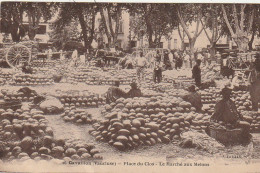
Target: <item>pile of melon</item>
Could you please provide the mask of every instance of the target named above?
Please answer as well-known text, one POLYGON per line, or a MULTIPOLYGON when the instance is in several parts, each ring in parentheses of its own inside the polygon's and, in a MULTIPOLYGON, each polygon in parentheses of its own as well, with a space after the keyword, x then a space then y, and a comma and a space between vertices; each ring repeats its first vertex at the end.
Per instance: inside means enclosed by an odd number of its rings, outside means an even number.
POLYGON ((25 85, 23 86, 30 85, 48 85, 53 84, 53 78, 50 76, 49 76, 42 74, 19 74, 14 77, 14 82, 11 84, 16 85, 25 85))
POLYGON ((95 121, 92 120, 92 115, 90 114, 85 110, 81 109, 76 109, 75 107, 71 107, 69 108, 65 108, 65 112, 61 114, 61 116, 65 122, 72 122, 78 124, 90 124, 95 121))
POLYGON ((83 68, 78 69, 70 74, 68 80, 73 83, 79 82, 83 82, 89 85, 109 85, 113 84, 115 80, 119 80, 121 84, 130 84, 133 79, 135 78, 135 74, 134 74, 130 71, 118 70, 120 71, 113 69, 105 69, 107 70, 98 69, 90 67, 89 69, 83 68))
POLYGON ((13 91, 5 90, 1 90, 1 92, 3 95, 4 101, 8 102, 12 101, 16 101, 29 102, 33 101, 33 99, 34 99, 36 95, 34 93, 30 93, 30 95, 26 95, 22 92, 13 91))
POLYGON ((9 109, 5 110, 1 109, 0 112, 0 149, 3 155, 3 160, 7 160, 9 161, 14 159, 25 160, 31 159, 40 160, 44 159, 45 160, 55 159, 74 160, 81 160, 98 159, 102 159, 102 156, 100 156, 99 151, 91 144, 76 144, 68 143, 63 140, 59 139, 58 140, 53 138, 53 132, 51 128, 47 125, 47 121, 41 111, 34 109, 27 109, 23 110, 19 109, 15 111, 9 109))
POLYGON ((251 110, 251 107, 252 103, 250 99, 251 98, 249 92, 245 91, 233 91, 232 94, 232 96, 238 110, 241 111, 247 110, 251 110))
POLYGON ((97 94, 89 92, 88 90, 82 91, 70 90, 66 91, 62 91, 58 90, 60 91, 56 91, 55 95, 66 107, 72 106, 81 107, 97 107, 97 106, 105 103, 105 98, 101 97, 97 94))
POLYGON ((201 114, 203 113, 195 113, 194 116, 193 120, 192 118, 191 128, 197 131, 201 132, 205 130, 209 124, 211 115, 206 114, 208 113, 201 114))
POLYGON ((201 90, 199 91, 201 95, 201 100, 203 104, 215 104, 220 98, 221 100, 221 96, 219 95, 220 89, 213 87, 211 87, 208 89, 201 90))
POLYGON ((260 132, 260 114, 259 112, 251 111, 242 111, 241 115, 242 114, 243 115, 245 122, 246 120, 249 124, 250 122, 250 131, 253 132, 260 132))
POLYGON ((52 68, 58 63, 60 63, 60 61, 54 60, 44 60, 46 61, 40 60, 33 60, 31 64, 33 67, 41 67, 52 68))
POLYGON ((141 145, 154 145, 157 143, 168 143, 172 140, 178 140, 180 133, 189 129, 192 121, 194 112, 190 113, 191 111, 195 111, 195 108, 192 108, 190 104, 184 101, 180 98, 170 97, 169 98, 158 96, 148 98, 141 98, 125 99, 119 98, 116 102, 109 105, 105 105, 103 110, 106 120, 93 124, 93 129, 89 131, 91 135, 95 136, 96 140, 106 142, 120 150, 124 151, 129 149, 133 149, 141 145))
POLYGON ((3 84, 5 84, 7 82, 11 81, 13 77, 13 73, 11 72, 5 72, 0 70, 0 78, 3 84))
POLYGON ((1 130, 1 135, 0 135, 4 140, 21 139, 22 139, 27 136, 31 136, 33 138, 41 136, 48 135, 52 136, 53 132, 51 128, 47 126, 47 121, 44 116, 42 111, 36 110, 37 109, 26 110, 18 109, 14 112, 11 108, 6 110, 2 109, 0 110, 1 130))
POLYGON ((33 67, 32 70, 33 68, 33 72, 34 74, 39 73, 44 74, 48 74, 50 70, 49 68, 41 67, 33 67))

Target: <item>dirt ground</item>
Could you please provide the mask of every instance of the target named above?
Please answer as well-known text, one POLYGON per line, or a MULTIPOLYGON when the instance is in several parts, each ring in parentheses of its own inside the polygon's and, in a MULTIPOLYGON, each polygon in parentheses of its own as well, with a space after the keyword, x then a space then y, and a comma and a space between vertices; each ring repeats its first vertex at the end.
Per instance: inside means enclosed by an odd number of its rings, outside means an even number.
MULTIPOLYGON (((136 149, 131 151, 121 152, 117 150, 113 147, 105 143, 95 141, 95 138, 88 133, 88 130, 91 129, 91 125, 79 125, 73 124, 69 122, 64 122, 62 118, 58 115, 46 115, 47 120, 49 121, 49 126, 53 127, 54 133, 56 138, 61 139, 65 139, 72 142, 82 142, 91 143, 95 145, 100 151, 105 161, 118 160, 124 158, 124 160, 142 159, 149 160, 163 160, 180 159, 178 158, 187 159, 200 159, 226 160, 234 162, 253 162, 258 159, 260 159, 260 134, 253 134, 253 143, 250 145, 245 147, 241 146, 229 147, 215 154, 211 154, 206 151, 195 149, 184 149, 178 146, 178 141, 167 144, 158 144, 154 146, 142 146, 136 149)), ((92 108, 87 111, 92 114, 93 118, 100 120, 104 118, 101 115, 98 108, 92 108)))
MULTIPOLYGON (((180 159, 191 160, 196 160, 202 162, 218 162, 224 165, 228 163, 229 164, 238 164, 259 163, 260 159, 260 134, 253 134, 253 143, 246 147, 239 146, 226 148, 222 151, 216 154, 211 154, 205 151, 200 150, 196 149, 184 149, 178 146, 178 142, 173 142, 169 144, 157 144, 154 146, 141 146, 136 149, 131 151, 121 152, 112 147, 106 143, 98 142, 88 132, 89 129, 91 129, 91 125, 79 125, 73 124, 69 122, 64 122, 60 115, 46 115, 46 117, 49 122, 49 126, 53 128, 54 133, 54 137, 58 139, 63 139, 74 142, 79 142, 90 143, 94 144, 96 148, 100 151, 103 157, 103 161, 119 161, 126 160, 129 162, 139 160, 151 160, 154 162, 176 161, 180 159)), ((46 86, 35 86, 30 88, 35 90, 39 93, 44 93, 53 94, 57 90, 77 90, 81 91, 86 89, 94 93, 100 94, 104 94, 109 86, 93 86, 87 85, 83 83, 74 84, 62 83, 58 83, 58 84, 46 86)), ((92 114, 93 118, 100 120, 103 119, 98 108, 91 108, 86 111, 92 114)), ((0 89, 18 90, 22 86, 10 86, 6 85, 0 87, 0 89)), ((129 86, 122 86, 123 89, 128 90, 129 86)), ((172 73, 168 72, 167 76, 168 75, 179 75, 172 73)))

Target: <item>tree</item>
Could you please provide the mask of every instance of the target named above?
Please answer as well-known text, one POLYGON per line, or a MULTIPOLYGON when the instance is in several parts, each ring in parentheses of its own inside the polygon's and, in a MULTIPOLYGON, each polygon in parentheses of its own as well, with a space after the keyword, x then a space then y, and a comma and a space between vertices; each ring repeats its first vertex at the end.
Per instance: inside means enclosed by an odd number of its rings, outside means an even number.
POLYGON ((259 18, 260 14, 260 5, 258 4, 256 5, 254 5, 255 10, 255 14, 254 17, 255 17, 253 21, 252 32, 251 37, 248 43, 248 47, 250 51, 251 50, 253 49, 253 42, 256 35, 260 36, 260 22, 259 18))
POLYGON ((152 48, 158 47, 163 36, 167 38, 169 38, 169 36, 173 29, 173 25, 171 25, 170 20, 171 20, 168 14, 167 13, 167 4, 156 4, 150 3, 152 4, 132 4, 128 6, 128 8, 131 14, 134 18, 135 22, 132 22, 131 25, 132 32, 134 32, 138 35, 142 36, 144 34, 148 39, 149 47, 152 48), (140 32, 135 32, 138 31, 140 32))
POLYGON ((182 43, 181 46, 181 50, 184 50, 185 48, 185 36, 186 38, 185 32, 182 28, 182 31, 179 24, 177 28, 178 32, 178 33, 182 43))
POLYGON ((229 31, 228 30, 225 26, 225 24, 222 19, 221 16, 221 6, 218 4, 208 4, 204 18, 204 22, 202 18, 201 23, 202 25, 205 33, 210 43, 210 52, 211 58, 215 56, 216 50, 216 45, 221 36, 222 36, 229 31), (209 29, 211 34, 208 33, 207 29, 209 29))
POLYGON ((197 39, 202 32, 204 28, 205 27, 201 27, 200 29, 200 24, 203 17, 203 8, 204 8, 202 4, 180 4, 175 7, 180 24, 188 38, 189 42, 189 45, 191 56, 194 57, 195 50, 194 47, 195 44, 197 39), (188 26, 194 22, 196 23, 196 28, 193 35, 191 33, 188 29, 188 26))
POLYGON ((85 48, 87 49, 91 49, 91 45, 94 39, 95 33, 95 19, 97 11, 97 7, 96 3, 61 3, 60 6, 60 11, 57 19, 54 24, 54 28, 61 31, 64 27, 74 20, 79 22, 81 28, 81 32, 84 43, 85 48))
POLYGON ((99 11, 101 15, 101 19, 102 23, 100 29, 100 30, 104 29, 107 37, 108 43, 110 47, 114 47, 116 45, 118 36, 119 28, 120 21, 122 17, 122 9, 124 6, 124 4, 120 3, 108 3, 104 4, 99 4, 99 11))
POLYGON ((41 19, 43 19, 45 22, 51 19, 57 9, 57 7, 56 3, 52 3, 32 2, 24 2, 25 10, 26 14, 27 14, 29 26, 28 29, 28 35, 30 40, 33 40, 35 37, 37 33, 41 19))
POLYGON ((50 40, 57 49, 63 49, 65 44, 68 42, 73 41, 80 41, 81 39, 80 34, 81 34, 77 27, 78 26, 78 22, 76 21, 72 21, 72 22, 63 27, 62 30, 56 29, 54 28, 52 32, 50 32, 50 40))
POLYGON ((250 4, 230 4, 226 5, 222 4, 221 7, 223 14, 224 19, 227 26, 229 30, 231 36, 237 45, 240 52, 246 52, 248 48, 249 38, 248 38, 250 35, 252 31, 253 22, 255 17, 255 9, 254 5, 250 4))
POLYGON ((19 42, 21 38, 21 37, 25 36, 25 29, 23 25, 23 16, 25 9, 24 3, 20 2, 2 2, 1 5, 1 32, 8 33, 10 33, 13 41, 15 42, 19 42))

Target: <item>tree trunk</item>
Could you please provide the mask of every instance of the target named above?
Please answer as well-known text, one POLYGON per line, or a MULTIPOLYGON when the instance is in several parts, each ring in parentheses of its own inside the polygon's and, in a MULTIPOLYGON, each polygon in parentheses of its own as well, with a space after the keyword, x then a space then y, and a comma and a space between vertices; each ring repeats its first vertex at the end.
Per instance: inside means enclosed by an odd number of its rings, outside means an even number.
POLYGON ((90 36, 88 40, 88 45, 87 49, 89 50, 92 49, 91 43, 92 44, 94 38, 95 26, 95 18, 96 14, 97 13, 93 12, 92 17, 92 21, 91 25, 92 23, 91 27, 90 36))
POLYGON ((102 20, 103 23, 105 27, 105 32, 107 37, 109 48, 111 46, 112 40, 111 36, 108 30, 108 25, 107 27, 106 20, 104 14, 103 8, 101 8, 100 11, 101 16, 102 20))
POLYGON ((254 29, 250 40, 248 44, 248 47, 250 51, 253 50, 253 45, 252 47, 255 35, 256 29, 254 29))
POLYGON ((17 22, 13 22, 15 23, 8 26, 11 26, 10 30, 12 39, 14 42, 19 42, 20 40, 20 36, 18 32, 19 24, 17 22))
POLYGON ((190 65, 191 69, 192 67, 192 60, 194 60, 195 56, 195 51, 194 47, 195 45, 196 39, 189 39, 189 43, 190 53, 191 58, 190 65))
POLYGON ((84 16, 81 8, 79 8, 77 15, 78 15, 79 21, 81 26, 82 32, 84 43, 85 48, 88 49, 88 45, 89 47, 88 43, 88 39, 86 25, 84 18, 84 16))
POLYGON ((211 42, 210 45, 211 46, 210 49, 210 56, 211 60, 215 58, 216 50, 216 42, 211 42))
POLYGON ((239 37, 233 38, 238 47, 239 52, 247 52, 248 48, 249 39, 245 36, 241 36, 239 37))

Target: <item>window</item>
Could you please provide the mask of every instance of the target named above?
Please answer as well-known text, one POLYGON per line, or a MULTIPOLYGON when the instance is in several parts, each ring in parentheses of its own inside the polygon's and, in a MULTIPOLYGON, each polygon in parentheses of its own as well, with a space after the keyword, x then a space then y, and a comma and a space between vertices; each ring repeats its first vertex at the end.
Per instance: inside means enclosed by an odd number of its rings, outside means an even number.
POLYGON ((137 41, 131 41, 130 45, 131 43, 131 48, 136 47, 137 47, 137 41))
POLYGON ((169 38, 168 43, 168 49, 171 49, 171 40, 169 38))
POLYGON ((120 21, 119 24, 119 28, 118 32, 121 33, 123 33, 123 21, 120 21))
POLYGON ((163 48, 163 42, 160 42, 159 44, 159 48, 163 48))
POLYGON ((122 40, 118 40, 117 43, 118 48, 122 48, 122 40))
POLYGON ((174 49, 177 49, 177 39, 174 39, 174 49))

